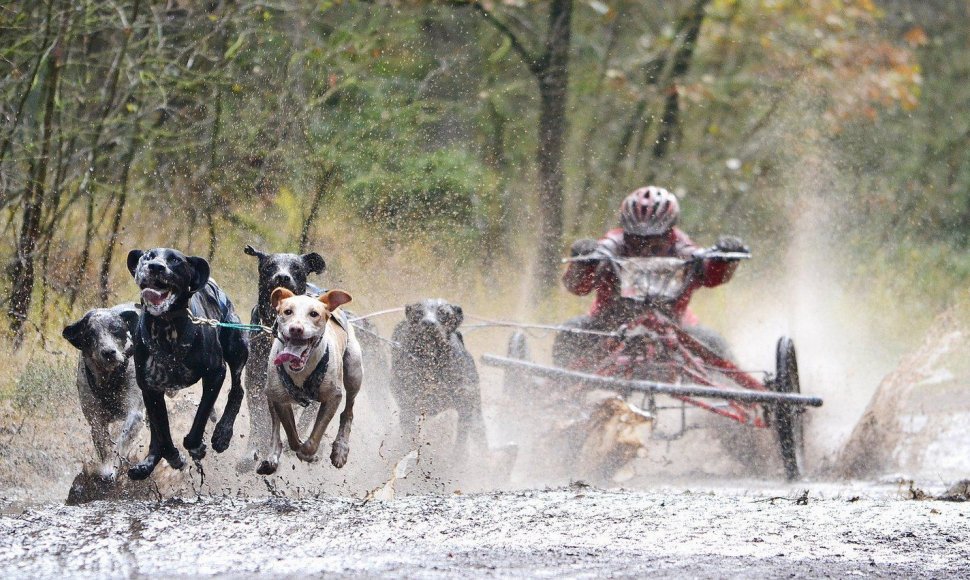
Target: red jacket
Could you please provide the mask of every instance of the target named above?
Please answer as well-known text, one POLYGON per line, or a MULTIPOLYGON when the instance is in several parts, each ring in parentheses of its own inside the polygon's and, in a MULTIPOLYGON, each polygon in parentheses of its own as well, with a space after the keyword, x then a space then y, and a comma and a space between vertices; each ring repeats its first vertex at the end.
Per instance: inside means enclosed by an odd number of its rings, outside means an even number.
MULTIPOLYGON (((607 317, 615 310, 619 310, 620 298, 619 281, 611 268, 602 268, 597 271, 598 262, 571 262, 563 277, 564 286, 573 294, 584 296, 595 290, 596 298, 589 313, 593 318, 607 317)), ((598 243, 619 257, 690 257, 699 249, 684 232, 675 227, 668 233, 663 241, 648 248, 635 249, 626 241, 621 228, 610 230, 598 243)), ((718 260, 703 260, 701 275, 696 277, 673 309, 683 325, 695 325, 699 321, 688 308, 693 292, 701 286, 713 287, 730 281, 738 263, 718 260)))

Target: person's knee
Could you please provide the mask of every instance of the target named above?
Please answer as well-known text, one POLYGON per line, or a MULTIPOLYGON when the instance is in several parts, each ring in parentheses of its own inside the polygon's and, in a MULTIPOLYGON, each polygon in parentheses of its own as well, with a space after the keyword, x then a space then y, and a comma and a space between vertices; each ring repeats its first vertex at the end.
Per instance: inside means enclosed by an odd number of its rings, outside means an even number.
POLYGON ((710 328, 700 325, 685 328, 686 332, 692 336, 715 354, 724 359, 733 360, 733 354, 727 341, 717 332, 710 328))

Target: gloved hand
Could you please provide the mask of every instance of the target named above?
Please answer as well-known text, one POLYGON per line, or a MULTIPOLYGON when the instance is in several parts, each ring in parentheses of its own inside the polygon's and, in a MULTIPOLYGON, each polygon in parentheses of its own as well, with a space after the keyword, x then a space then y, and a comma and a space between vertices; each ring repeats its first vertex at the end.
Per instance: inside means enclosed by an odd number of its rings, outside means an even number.
POLYGON ((731 252, 750 253, 750 249, 739 237, 731 235, 721 235, 718 239, 715 245, 715 249, 722 252, 731 252))
POLYGON ((590 260, 595 260, 599 258, 590 255, 597 251, 599 244, 597 240, 591 239, 580 239, 573 243, 570 249, 570 254, 573 258, 589 256, 590 260))

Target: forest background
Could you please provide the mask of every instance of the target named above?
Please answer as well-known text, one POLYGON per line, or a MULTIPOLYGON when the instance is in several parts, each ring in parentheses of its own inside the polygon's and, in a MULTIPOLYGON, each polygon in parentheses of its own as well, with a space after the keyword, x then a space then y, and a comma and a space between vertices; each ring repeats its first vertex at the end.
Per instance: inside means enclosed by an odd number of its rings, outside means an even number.
POLYGON ((633 187, 661 184, 682 196, 683 226, 700 244, 711 244, 719 233, 740 234, 756 252, 732 286, 700 299, 700 311, 723 326, 771 302, 796 310, 798 288, 808 288, 816 302, 851 295, 854 301, 809 316, 845 316, 844 325, 862 324, 897 352, 912 344, 940 311, 965 300, 970 271, 970 3, 964 1, 842 0, 571 0, 411 1, 48 0, 7 2, 0 6, 0 247, 4 351, 27 350, 0 373, 0 391, 9 396, 34 355, 66 354, 59 328, 92 307, 137 299, 123 259, 130 248, 165 245, 211 259, 215 276, 245 313, 255 298, 255 263, 241 252, 245 243, 270 251, 320 251, 329 263, 327 282, 350 288, 361 311, 399 305, 421 296, 442 295, 471 305, 480 315, 558 321, 585 307, 558 288, 559 258, 574 238, 599 235, 615 222, 615 205, 633 187))

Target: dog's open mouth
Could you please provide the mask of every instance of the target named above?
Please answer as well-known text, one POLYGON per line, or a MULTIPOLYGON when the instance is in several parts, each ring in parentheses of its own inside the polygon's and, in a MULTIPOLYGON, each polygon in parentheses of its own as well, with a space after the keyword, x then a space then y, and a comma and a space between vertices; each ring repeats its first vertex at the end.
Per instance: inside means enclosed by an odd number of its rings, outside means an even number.
POLYGON ((301 371, 305 368, 311 352, 318 341, 314 338, 304 339, 290 338, 282 342, 282 346, 273 362, 275 366, 287 365, 291 371, 297 372, 301 371))
POLYGON ((174 292, 168 288, 155 288, 148 286, 144 286, 141 291, 141 296, 144 303, 149 312, 156 316, 166 312, 171 306, 175 298, 174 292))

